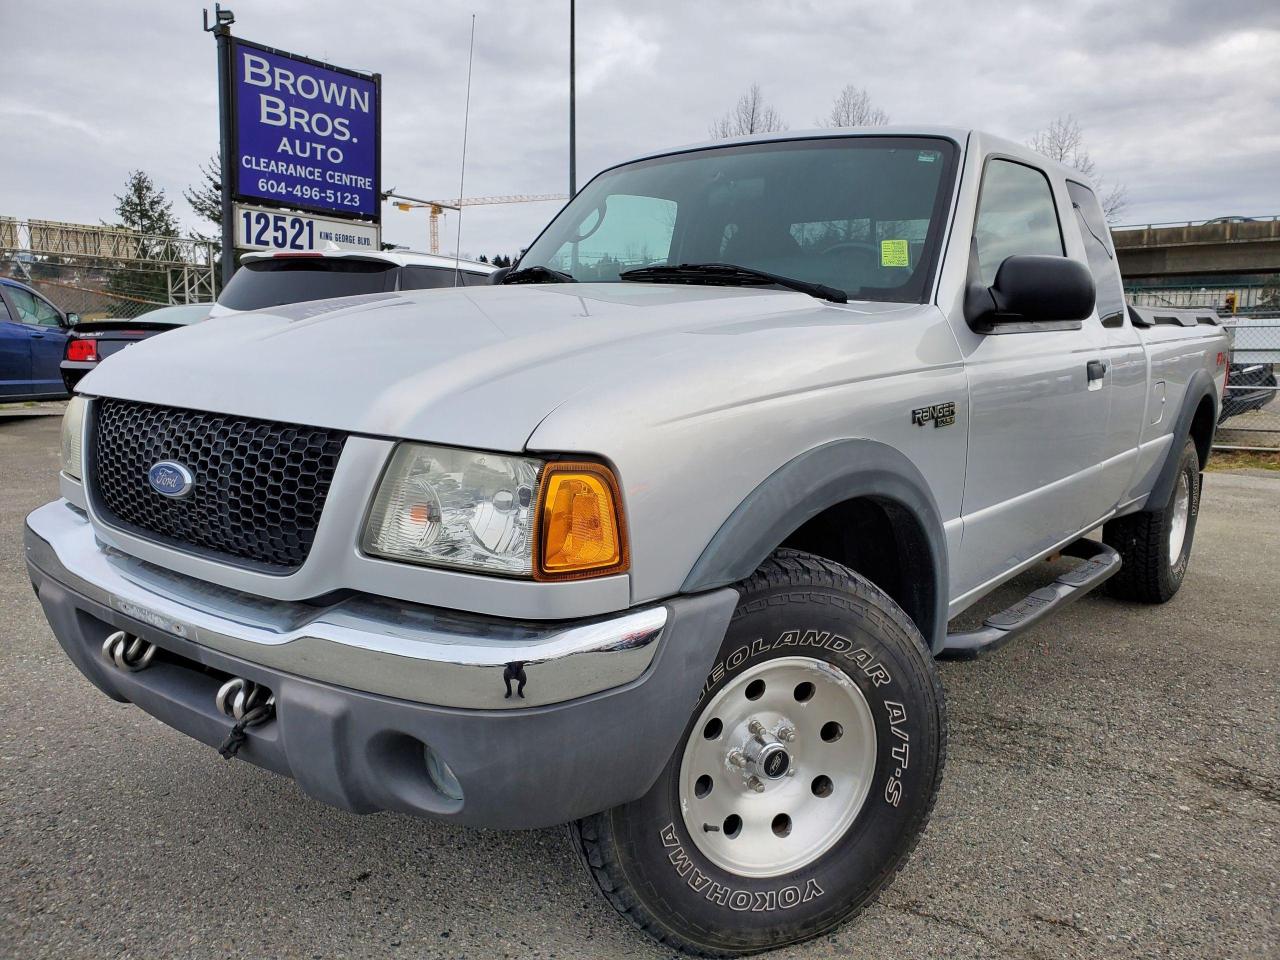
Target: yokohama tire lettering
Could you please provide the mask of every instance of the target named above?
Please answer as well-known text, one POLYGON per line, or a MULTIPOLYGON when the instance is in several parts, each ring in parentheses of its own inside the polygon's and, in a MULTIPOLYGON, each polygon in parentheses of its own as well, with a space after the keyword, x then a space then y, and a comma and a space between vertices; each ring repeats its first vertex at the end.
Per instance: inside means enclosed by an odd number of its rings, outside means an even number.
POLYGON ((696 868, 681 844, 672 822, 659 831, 663 846, 669 850, 668 858, 679 876, 684 877, 690 888, 703 895, 706 900, 737 912, 765 912, 777 909, 790 909, 821 896, 825 893, 815 879, 809 879, 802 888, 798 885, 788 885, 779 889, 764 891, 753 891, 732 888, 718 883, 696 868))

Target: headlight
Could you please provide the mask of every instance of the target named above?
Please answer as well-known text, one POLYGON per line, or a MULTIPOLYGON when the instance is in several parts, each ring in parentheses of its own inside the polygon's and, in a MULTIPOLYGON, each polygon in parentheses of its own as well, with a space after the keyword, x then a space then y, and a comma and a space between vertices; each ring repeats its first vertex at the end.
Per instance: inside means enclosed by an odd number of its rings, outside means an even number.
POLYGON ((629 560, 618 487, 612 472, 601 464, 556 462, 403 442, 396 448, 376 494, 361 543, 366 553, 396 560, 543 580, 577 579, 625 571, 629 560))
POLYGON ((83 397, 76 395, 69 400, 62 422, 61 443, 61 470, 69 476, 82 480, 83 467, 82 445, 84 418, 86 403, 83 397))
POLYGON ((489 453, 405 443, 398 446, 383 478, 366 525, 363 546, 367 553, 399 560, 519 576, 531 576, 535 500, 541 461, 489 453))

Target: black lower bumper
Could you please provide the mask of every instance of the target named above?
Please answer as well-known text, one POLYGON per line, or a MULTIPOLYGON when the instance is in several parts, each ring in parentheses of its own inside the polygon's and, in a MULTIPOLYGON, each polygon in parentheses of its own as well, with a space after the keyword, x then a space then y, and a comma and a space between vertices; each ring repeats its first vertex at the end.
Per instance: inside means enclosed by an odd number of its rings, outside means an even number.
MULTIPOLYGON (((222 743, 233 723, 215 707, 215 692, 228 677, 241 677, 266 686, 276 695, 276 714, 270 722, 251 728, 238 757, 291 777, 312 797, 357 813, 392 810, 497 829, 542 827, 587 815, 643 796, 666 764, 689 718, 738 596, 732 588, 676 600, 657 655, 648 670, 631 684, 565 703, 519 710, 468 710, 424 705, 366 693, 297 676, 223 654, 138 621, 78 593, 29 562, 30 577, 58 641, 81 672, 111 698, 134 703, 163 722, 212 747, 222 743), (103 640, 118 629, 155 643, 161 651, 144 671, 120 670, 101 655, 103 640), (461 786, 462 800, 446 796, 428 774, 425 752, 427 746, 446 762, 461 786)), ((210 763, 223 762, 210 750, 210 763)))

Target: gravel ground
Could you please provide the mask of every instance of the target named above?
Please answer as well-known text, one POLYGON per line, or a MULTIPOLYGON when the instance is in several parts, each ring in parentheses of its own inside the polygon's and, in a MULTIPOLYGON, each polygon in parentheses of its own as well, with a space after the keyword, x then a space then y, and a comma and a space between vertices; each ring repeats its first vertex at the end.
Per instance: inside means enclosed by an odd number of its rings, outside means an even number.
MULTIPOLYGON (((861 920, 815 943, 779 952, 774 957, 913 958, 1280 957, 1280 699, 1275 650, 1280 634, 1280 478, 1215 472, 1207 478, 1194 559, 1181 594, 1165 607, 1143 608, 1090 597, 983 662, 942 664, 952 721, 951 759, 933 823, 907 869, 861 920)), ((559 830, 506 834, 473 831, 391 815, 357 817, 311 802, 288 781, 243 763, 231 763, 126 705, 114 704, 89 686, 61 654, 30 590, 20 552, 24 513, 56 495, 57 419, 43 417, 0 422, 0 618, 9 634, 0 651, 0 956, 9 957, 646 957, 663 956, 597 899, 559 830)))

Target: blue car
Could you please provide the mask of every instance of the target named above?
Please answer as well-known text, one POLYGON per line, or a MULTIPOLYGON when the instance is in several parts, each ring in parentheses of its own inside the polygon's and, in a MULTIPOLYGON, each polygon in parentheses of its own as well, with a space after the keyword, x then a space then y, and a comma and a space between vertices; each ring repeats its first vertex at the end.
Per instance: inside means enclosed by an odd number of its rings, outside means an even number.
POLYGON ((30 287, 10 279, 0 278, 0 402, 61 398, 67 395, 60 368, 70 329, 79 318, 74 314, 66 314, 30 287))

